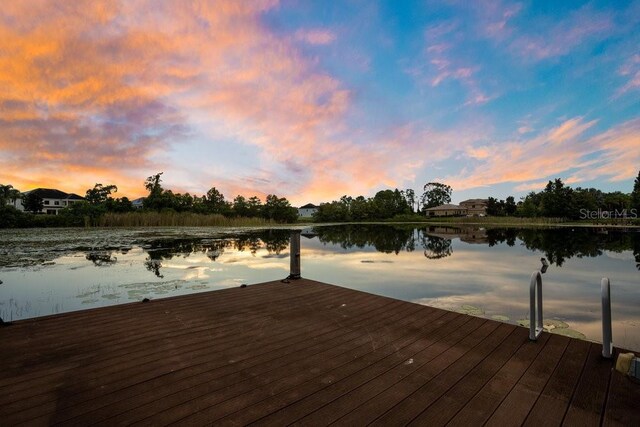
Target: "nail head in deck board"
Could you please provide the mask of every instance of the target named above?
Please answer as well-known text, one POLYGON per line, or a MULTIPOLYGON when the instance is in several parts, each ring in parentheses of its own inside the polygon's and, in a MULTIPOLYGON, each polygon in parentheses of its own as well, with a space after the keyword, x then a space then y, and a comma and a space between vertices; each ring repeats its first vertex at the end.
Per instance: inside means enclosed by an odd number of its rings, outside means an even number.
MULTIPOLYGON (((558 425, 563 419, 544 409, 551 398, 562 402, 568 424, 588 418, 592 421, 603 415, 604 424, 640 425, 637 403, 640 396, 640 386, 614 372, 609 383, 603 380, 613 362, 597 358, 597 346, 572 339, 546 335, 538 343, 525 343, 515 350, 509 337, 504 340, 491 337, 511 326, 303 279, 290 285, 279 282, 155 300, 148 304, 134 303, 15 322, 11 328, 0 328, 3 351, 0 378, 0 419, 7 423, 87 425, 102 421, 106 426, 119 419, 117 415, 133 411, 176 389, 190 387, 195 398, 182 404, 180 415, 170 417, 178 421, 245 423, 293 422, 327 413, 332 417, 316 419, 322 424, 336 418, 333 411, 347 416, 362 403, 380 401, 379 411, 393 404, 414 414, 450 401, 458 413, 453 421, 505 420, 521 424, 533 406, 531 421, 540 410, 554 418, 545 420, 558 425), (490 397, 499 399, 488 410, 477 412, 478 405, 490 397), (533 400, 521 406, 519 397, 533 395, 533 400), (394 402, 381 402, 388 392, 394 402), (225 397, 219 392, 228 390, 233 396, 225 397), (383 379, 398 385, 390 389, 383 379), (589 353, 577 351, 587 345, 589 353)), ((158 411, 152 404, 142 418, 145 423, 158 411)))

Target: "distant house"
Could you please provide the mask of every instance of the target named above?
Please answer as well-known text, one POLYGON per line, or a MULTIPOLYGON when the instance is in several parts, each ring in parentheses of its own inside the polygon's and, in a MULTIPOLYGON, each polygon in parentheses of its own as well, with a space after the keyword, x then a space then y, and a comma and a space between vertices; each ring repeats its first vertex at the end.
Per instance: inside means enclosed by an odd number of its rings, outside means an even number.
POLYGON ((430 217, 455 216, 462 216, 467 214, 467 209, 459 205, 451 204, 442 205, 426 209, 426 215, 430 217))
POLYGON ((471 216, 485 216, 486 214, 488 199, 469 199, 464 201, 460 202, 460 206, 466 209, 467 211, 466 215, 471 216))
POLYGON ((302 218, 310 218, 314 215, 313 214, 317 212, 318 208, 319 207, 313 204, 309 203, 305 205, 298 208, 298 216, 302 218))
POLYGON ((43 200, 43 209, 39 213, 51 215, 57 215, 61 209, 63 209, 73 204, 84 200, 84 198, 74 193, 67 193, 56 189, 39 188, 22 193, 22 198, 16 199, 13 205, 17 209, 23 211, 25 210, 21 200, 28 194, 35 193, 43 200))
POLYGON ((136 199, 131 202, 133 208, 138 209, 142 209, 144 206, 144 200, 146 199, 145 197, 141 197, 136 199))

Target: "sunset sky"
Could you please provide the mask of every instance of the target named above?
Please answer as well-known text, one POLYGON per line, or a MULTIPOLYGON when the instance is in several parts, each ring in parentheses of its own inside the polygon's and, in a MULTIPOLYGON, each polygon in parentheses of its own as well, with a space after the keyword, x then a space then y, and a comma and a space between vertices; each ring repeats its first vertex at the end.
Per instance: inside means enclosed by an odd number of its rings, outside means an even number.
POLYGON ((326 1, 229 0, 205 1, 3 1, 0 10, 0 182, 24 191, 41 186, 82 194, 96 183, 115 184, 121 189, 115 196, 142 197, 144 178, 162 170, 165 188, 201 195, 214 185, 228 197, 274 194, 288 198, 294 205, 334 200, 345 194, 371 196, 383 188, 414 188, 419 195, 425 182, 440 181, 453 186, 455 203, 470 197, 518 197, 543 187, 548 179, 559 177, 572 185, 630 192, 640 165, 640 1, 384 1, 362 0, 326 1))

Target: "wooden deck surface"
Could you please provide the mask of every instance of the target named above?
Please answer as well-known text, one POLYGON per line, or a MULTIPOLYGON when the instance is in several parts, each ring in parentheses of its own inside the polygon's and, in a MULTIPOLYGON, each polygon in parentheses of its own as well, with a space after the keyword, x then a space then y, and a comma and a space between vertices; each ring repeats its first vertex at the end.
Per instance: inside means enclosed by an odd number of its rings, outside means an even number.
POLYGON ((0 425, 160 425, 175 423, 186 425, 369 425, 554 425, 640 425, 640 386, 612 370, 612 362, 600 357, 601 345, 545 333, 537 343, 530 342, 525 328, 301 279, 290 283, 276 282, 64 314, 18 322, 0 329, 0 425))

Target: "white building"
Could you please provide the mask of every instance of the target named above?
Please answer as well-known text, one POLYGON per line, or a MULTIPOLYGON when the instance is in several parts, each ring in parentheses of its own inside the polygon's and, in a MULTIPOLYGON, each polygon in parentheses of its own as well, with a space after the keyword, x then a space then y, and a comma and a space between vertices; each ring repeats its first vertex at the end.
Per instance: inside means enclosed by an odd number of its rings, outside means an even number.
POLYGON ((300 218, 310 218, 314 215, 313 214, 317 212, 318 208, 317 206, 310 203, 307 204, 298 208, 298 214, 300 218))
POLYGON ((27 195, 33 193, 37 194, 43 201, 43 208, 39 213, 53 215, 57 215, 61 209, 65 208, 77 202, 85 200, 84 198, 74 193, 66 193, 56 189, 39 188, 22 193, 22 197, 15 200, 12 204, 15 208, 21 211, 26 211, 22 203, 23 198, 27 195))

